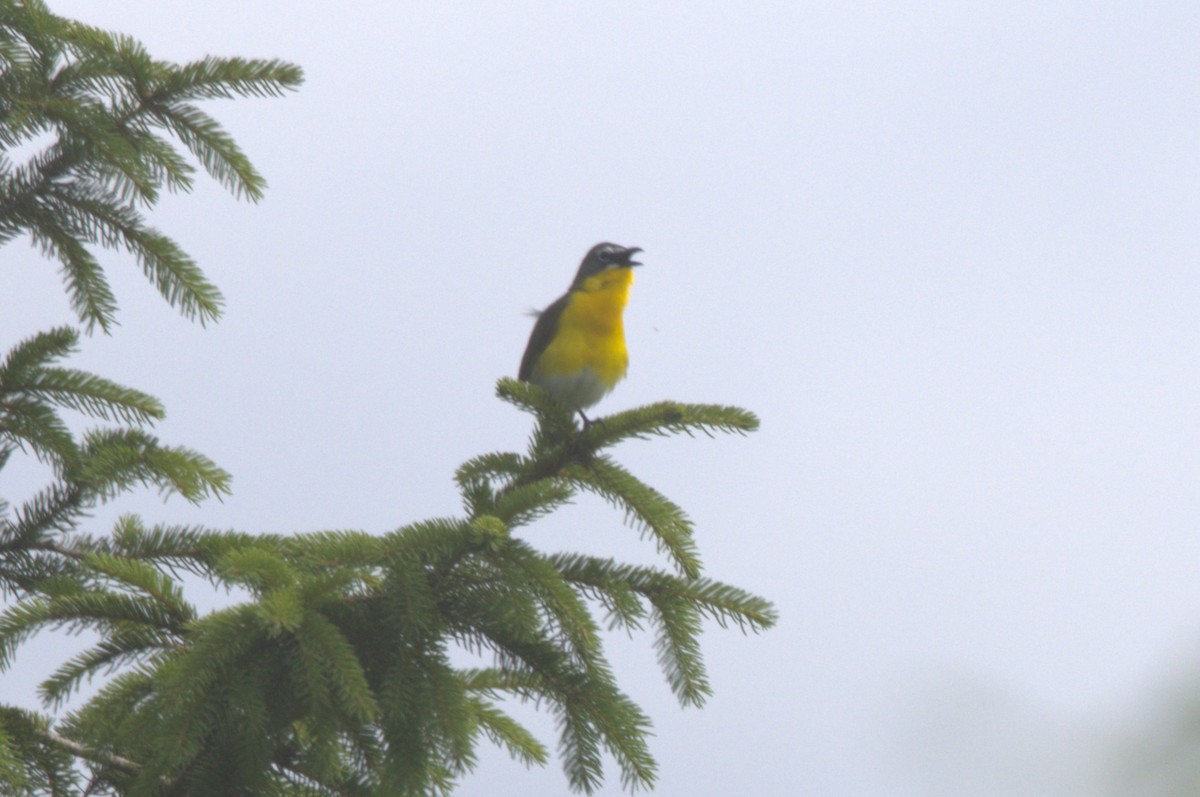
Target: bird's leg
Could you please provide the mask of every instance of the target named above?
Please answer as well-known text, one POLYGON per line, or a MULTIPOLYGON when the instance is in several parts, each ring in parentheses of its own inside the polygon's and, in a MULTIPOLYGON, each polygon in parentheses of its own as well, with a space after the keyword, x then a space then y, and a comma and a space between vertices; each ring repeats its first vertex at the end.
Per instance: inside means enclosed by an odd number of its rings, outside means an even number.
POLYGON ((594 420, 588 418, 581 408, 580 410, 576 410, 583 420, 583 430, 585 431, 593 425, 596 424, 601 424, 604 422, 600 419, 594 420))

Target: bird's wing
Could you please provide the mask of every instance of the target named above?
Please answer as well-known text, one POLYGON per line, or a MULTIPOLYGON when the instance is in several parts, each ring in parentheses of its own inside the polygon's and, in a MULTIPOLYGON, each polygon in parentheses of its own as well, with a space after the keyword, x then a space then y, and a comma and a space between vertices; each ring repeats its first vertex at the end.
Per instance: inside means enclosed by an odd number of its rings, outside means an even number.
POLYGON ((534 366, 538 359, 553 339, 557 330, 559 320, 570 296, 569 292, 561 297, 549 306, 539 315, 532 332, 522 359, 518 376, 523 382, 531 379, 534 366))

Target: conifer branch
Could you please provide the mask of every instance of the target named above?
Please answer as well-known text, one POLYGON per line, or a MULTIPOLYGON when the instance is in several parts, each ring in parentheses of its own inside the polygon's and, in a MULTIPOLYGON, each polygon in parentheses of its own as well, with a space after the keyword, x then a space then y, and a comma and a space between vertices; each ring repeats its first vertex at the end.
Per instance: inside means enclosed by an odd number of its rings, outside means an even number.
POLYGON ((563 576, 574 583, 601 590, 607 590, 615 585, 630 589, 648 597, 664 594, 693 601, 704 615, 713 619, 723 626, 732 623, 744 631, 757 632, 771 628, 778 619, 776 611, 768 601, 738 588, 705 578, 685 579, 647 567, 617 564, 609 560, 578 554, 556 554, 549 557, 563 576))
POLYGON ((266 183, 227 132, 193 103, 214 98, 279 96, 298 87, 304 77, 298 67, 277 60, 209 57, 183 65, 154 60, 136 40, 61 19, 37 1, 0 6, 0 140, 10 148, 49 133, 52 142, 20 165, 0 157, 0 243, 26 231, 48 256, 60 261, 73 308, 88 329, 112 330, 117 304, 92 248, 120 246, 133 253, 165 299, 188 317, 204 323, 221 315, 221 295, 174 242, 144 225, 138 205, 153 206, 164 186, 171 190, 190 190, 194 168, 172 146, 173 139, 196 158, 207 172, 236 195, 255 201, 261 197, 266 183))
POLYGON ((190 502, 197 503, 205 497, 228 495, 231 476, 202 454, 180 447, 163 446, 155 437, 135 429, 93 430, 85 434, 81 467, 72 476, 90 487, 101 499, 106 499, 137 485, 157 487, 163 494, 176 493, 190 502))
POLYGON ((600 421, 589 426, 585 433, 589 444, 598 449, 610 447, 620 441, 631 438, 644 439, 651 435, 666 436, 682 433, 690 435, 698 431, 712 438, 715 432, 745 434, 759 429, 759 420, 755 414, 741 408, 716 405, 659 402, 606 416, 600 421))
MULTIPOLYGON (((471 461, 466 475, 477 485, 489 468, 501 485, 492 495, 494 500, 544 479, 564 479, 577 488, 595 492, 625 511, 627 520, 654 538, 660 549, 668 553, 686 576, 697 577, 701 568, 693 539, 691 524, 682 510, 649 486, 639 480, 599 452, 623 439, 699 431, 709 435, 717 431, 743 434, 758 428, 757 417, 741 408, 664 402, 616 414, 579 431, 572 417, 537 386, 504 377, 497 382, 497 396, 535 415, 537 421, 528 457, 516 460, 498 455, 471 461)), ((468 498, 468 504, 474 506, 478 499, 468 498)))
POLYGON ((120 629, 98 642, 95 646, 76 655, 59 667, 40 684, 39 693, 44 703, 53 708, 61 708, 65 702, 79 687, 82 682, 98 674, 108 674, 127 664, 135 664, 147 661, 152 653, 178 649, 180 642, 178 637, 166 634, 160 630, 131 626, 120 629))
POLYGON ((661 594, 652 599, 658 631, 655 642, 659 663, 673 692, 684 706, 700 707, 712 693, 701 655, 698 636, 701 630, 700 613, 692 602, 678 597, 661 594))
POLYGON ((549 752, 529 731, 507 715, 486 701, 474 698, 468 698, 474 713, 474 718, 480 728, 494 744, 504 747, 512 756, 520 761, 527 767, 534 765, 545 765, 549 759, 549 752))
POLYGON ((33 398, 22 396, 13 396, 0 405, 0 440, 14 448, 27 448, 41 460, 51 464, 60 472, 78 466, 83 457, 83 452, 63 420, 46 404, 33 398))
POLYGON ((608 457, 597 457, 590 460, 586 466, 574 464, 565 468, 564 476, 582 489, 594 492, 625 512, 626 521, 653 537, 659 548, 671 556, 682 573, 691 578, 699 577, 701 567, 693 537, 692 524, 680 508, 660 493, 643 483, 608 457))
POLYGON ((154 563, 172 572, 179 570, 203 577, 215 582, 228 552, 249 547, 278 548, 280 541, 267 535, 254 536, 229 532, 218 532, 196 527, 160 525, 147 528, 137 516, 126 515, 119 518, 109 538, 90 542, 98 552, 109 552, 117 556, 154 563))
POLYGON ((66 751, 76 757, 106 766, 112 767, 128 774, 137 774, 140 769, 139 765, 121 756, 94 749, 48 730, 41 730, 38 735, 45 741, 66 751))
POLYGON ((239 198, 243 197, 256 202, 263 197, 266 183, 234 140, 216 121, 195 107, 182 104, 156 103, 153 107, 154 116, 182 142, 202 164, 209 175, 218 181, 239 198))
POLYGON ((0 366, 0 402, 6 404, 22 400, 37 404, 48 404, 78 411, 92 417, 132 424, 148 424, 165 416, 162 405, 151 396, 83 371, 53 367, 51 363, 77 351, 78 333, 68 327, 58 327, 23 341, 13 348, 0 366))

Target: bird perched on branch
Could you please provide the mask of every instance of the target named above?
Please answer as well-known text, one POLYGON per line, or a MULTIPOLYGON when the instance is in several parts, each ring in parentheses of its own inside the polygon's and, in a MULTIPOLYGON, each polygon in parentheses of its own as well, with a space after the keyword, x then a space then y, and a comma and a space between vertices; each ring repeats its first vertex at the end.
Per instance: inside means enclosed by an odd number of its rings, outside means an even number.
POLYGON ((633 280, 632 268, 642 265, 631 258, 642 250, 638 247, 625 247, 606 242, 594 245, 585 256, 568 291, 539 314, 520 365, 519 378, 543 388, 566 409, 579 412, 586 427, 592 423, 582 411, 602 399, 626 374, 628 359, 623 326, 623 312, 633 280))

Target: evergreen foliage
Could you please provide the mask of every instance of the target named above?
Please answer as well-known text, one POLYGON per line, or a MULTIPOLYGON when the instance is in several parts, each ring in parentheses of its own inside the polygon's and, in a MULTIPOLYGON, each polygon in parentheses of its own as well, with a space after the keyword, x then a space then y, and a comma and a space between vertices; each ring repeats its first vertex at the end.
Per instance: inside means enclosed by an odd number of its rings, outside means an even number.
MULTIPOLYGON (((40 697, 54 717, 0 704, 0 793, 19 795, 154 797, 172 795, 446 795, 473 766, 481 739, 501 747, 527 766, 548 763, 548 748, 505 710, 513 699, 548 709, 558 721, 558 750, 571 788, 590 793, 601 783, 606 756, 615 761, 627 788, 653 786, 656 768, 647 745, 651 722, 620 688, 602 647, 605 631, 650 632, 668 686, 684 706, 701 706, 710 693, 698 640, 706 620, 755 632, 774 624, 774 608, 761 598, 704 577, 691 523, 682 509, 620 465, 609 451, 623 441, 663 435, 752 431, 758 419, 740 408, 664 403, 622 412, 582 429, 538 387, 502 378, 497 395, 536 420, 527 450, 480 455, 458 468, 463 515, 416 522, 383 535, 340 530, 281 536, 146 523, 129 515, 103 536, 81 528, 88 509, 141 485, 196 501, 227 492, 229 476, 196 451, 161 444, 149 431, 164 409, 144 393, 59 364, 78 346, 78 332, 60 327, 15 344, 0 365, 0 469, 17 452, 37 457, 50 471, 53 482, 17 507, 0 502, 0 669, 10 667, 28 640, 42 632, 91 632, 90 646, 61 663, 40 685, 40 697), (636 566, 570 552, 544 553, 522 539, 519 532, 582 493, 602 496, 663 553, 668 568, 636 566), (225 609, 201 613, 188 596, 205 583, 240 597, 225 609), (76 435, 67 413, 103 424, 76 435), (80 688, 95 679, 103 686, 82 702, 80 688)), ((220 296, 191 260, 140 216, 162 190, 189 189, 194 171, 168 137, 172 137, 236 195, 257 199, 264 183, 229 136, 192 102, 215 97, 277 94, 299 83, 299 69, 281 62, 206 58, 183 66, 154 61, 137 42, 56 17, 37 1, 0 0, 0 139, 7 151, 45 136, 51 143, 22 162, 0 156, 0 245, 24 234, 59 263, 75 310, 87 328, 111 329, 117 305, 91 249, 98 247, 130 250, 168 301, 200 322, 218 317, 220 296)))
POLYGON ((571 787, 590 793, 601 783, 605 753, 617 762, 626 786, 652 786, 656 768, 647 747, 650 721, 619 687, 602 649, 603 628, 652 629, 666 681, 684 706, 700 706, 710 692, 698 643, 704 617, 754 632, 772 626, 776 616, 767 601, 700 575, 689 523, 676 506, 614 463, 604 450, 627 438, 675 430, 753 430, 757 419, 739 409, 669 403, 631 410, 582 431, 536 387, 504 379, 498 393, 537 419, 529 451, 485 454, 459 469, 465 516, 418 522, 379 537, 357 532, 324 532, 285 537, 144 525, 126 517, 110 538, 70 537, 62 549, 87 577, 43 590, 0 616, 0 666, 10 661, 22 642, 48 628, 94 631, 100 641, 61 666, 43 684, 43 698, 57 706, 84 681, 118 667, 120 673, 91 701, 64 721, 61 733, 87 750, 92 788, 127 795, 259 793, 441 794, 472 768, 480 738, 499 744, 525 763, 545 763, 549 752, 504 709, 503 698, 515 697, 548 708, 559 722, 559 748, 571 787), (588 555, 540 552, 518 537, 517 531, 581 492, 599 493, 626 512, 629 524, 654 537, 678 571, 626 565, 588 555), (238 588, 250 596, 245 602, 202 616, 184 598, 178 572, 194 573, 225 589, 238 588), (455 650, 489 655, 494 663, 484 668, 455 665, 455 650), (673 553, 681 546, 692 553, 683 561, 673 553))
POLYGON ((76 570, 80 556, 65 555, 59 542, 94 506, 136 486, 151 486, 193 501, 228 492, 229 476, 203 455, 185 448, 162 445, 146 428, 163 416, 163 408, 153 397, 80 370, 60 367, 54 364, 77 349, 78 333, 67 327, 37 334, 15 346, 0 364, 0 469, 17 451, 28 451, 52 469, 53 482, 13 509, 0 498, 0 593, 25 594, 53 576, 76 570), (77 439, 60 410, 70 410, 122 426, 92 429, 77 439))
POLYGON ((0 246, 25 233, 47 256, 57 260, 73 309, 86 327, 110 331, 115 322, 117 303, 94 252, 95 246, 130 251, 163 297, 186 316, 204 322, 220 317, 222 295, 175 242, 148 225, 141 210, 157 202, 162 190, 188 190, 193 186, 195 169, 171 142, 174 137, 208 172, 236 195, 257 201, 266 183, 223 127, 194 104, 200 99, 277 95, 300 84, 300 69, 280 61, 208 57, 182 66, 153 59, 134 38, 111 34, 52 14, 40 0, 0 0, 0 146, 0 246), (13 150, 29 150, 25 161, 13 157, 13 150))

